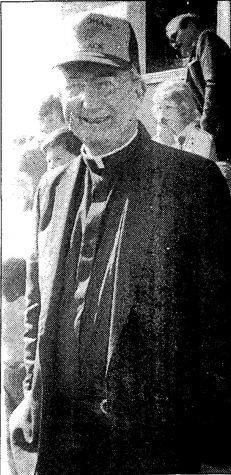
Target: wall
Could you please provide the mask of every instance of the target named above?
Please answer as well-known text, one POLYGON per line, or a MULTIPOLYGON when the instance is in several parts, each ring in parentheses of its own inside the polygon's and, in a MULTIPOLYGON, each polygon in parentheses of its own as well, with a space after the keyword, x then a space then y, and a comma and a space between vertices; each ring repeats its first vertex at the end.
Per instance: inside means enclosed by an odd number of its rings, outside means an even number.
POLYGON ((217 31, 218 35, 226 41, 229 46, 231 46, 231 2, 229 1, 218 1, 217 12, 217 31))

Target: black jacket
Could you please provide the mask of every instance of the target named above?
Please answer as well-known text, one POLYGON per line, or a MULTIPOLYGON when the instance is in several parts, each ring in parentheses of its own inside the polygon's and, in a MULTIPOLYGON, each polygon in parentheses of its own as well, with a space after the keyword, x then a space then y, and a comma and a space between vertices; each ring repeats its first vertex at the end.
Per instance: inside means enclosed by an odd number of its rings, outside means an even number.
MULTIPOLYGON (((113 448, 111 453, 115 469, 110 474, 173 473, 177 469, 189 474, 193 463, 215 455, 224 463, 225 453, 222 437, 225 424, 230 429, 231 359, 230 348, 231 318, 231 201, 225 180, 214 163, 181 151, 152 142, 146 131, 141 130, 138 147, 121 177, 125 184, 123 194, 118 197, 118 203, 126 202, 127 212, 120 244, 120 256, 116 265, 117 278, 112 309, 112 333, 110 337, 110 354, 105 382, 107 387, 107 415, 102 413, 113 435, 113 448)), ((83 178, 79 173, 81 165, 80 160, 45 178, 40 186, 37 198, 37 228, 34 251, 28 267, 26 358, 28 374, 27 383, 31 396, 31 419, 34 424, 34 441, 38 440, 36 430, 40 431, 38 473, 48 473, 47 460, 52 450, 52 406, 55 400, 53 392, 55 376, 55 340, 59 299, 62 282, 63 257, 74 190, 83 178)), ((105 240, 110 230, 110 223, 105 222, 105 240)), ((15 439, 14 444, 22 446, 22 441, 15 439)), ((99 253, 96 264, 100 266, 101 257, 99 253)))
POLYGON ((199 110, 202 115, 201 124, 204 129, 213 135, 218 143, 218 160, 226 159, 230 154, 230 139, 229 141, 230 130, 231 82, 231 52, 229 46, 214 32, 210 30, 204 30, 200 35, 194 50, 192 53, 188 66, 187 80, 193 91, 196 103, 199 110), (220 153, 224 155, 219 156, 220 153))

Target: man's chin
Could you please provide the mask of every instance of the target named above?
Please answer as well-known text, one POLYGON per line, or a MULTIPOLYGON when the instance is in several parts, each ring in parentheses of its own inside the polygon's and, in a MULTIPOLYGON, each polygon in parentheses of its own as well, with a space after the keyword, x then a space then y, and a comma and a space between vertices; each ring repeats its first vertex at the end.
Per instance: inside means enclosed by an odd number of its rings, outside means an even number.
POLYGON ((192 47, 190 50, 182 51, 181 49, 181 56, 182 60, 186 60, 189 59, 190 55, 191 57, 192 47))
POLYGON ((112 135, 114 135, 114 128, 108 126, 106 127, 97 127, 91 126, 93 127, 89 127, 84 130, 80 128, 74 127, 72 127, 72 132, 84 143, 91 141, 100 141, 109 140, 112 135))
POLYGON ((107 130, 108 131, 98 132, 100 131, 95 132, 82 134, 82 139, 81 137, 82 142, 86 144, 89 143, 107 143, 111 141, 113 141, 113 138, 115 137, 115 133, 114 135, 113 131, 107 130))
POLYGON ((89 138, 89 136, 85 136, 83 140, 83 143, 89 148, 93 155, 103 155, 108 153, 116 149, 118 146, 116 138, 111 135, 104 136, 100 136, 100 137, 95 135, 93 138, 92 134, 89 138))

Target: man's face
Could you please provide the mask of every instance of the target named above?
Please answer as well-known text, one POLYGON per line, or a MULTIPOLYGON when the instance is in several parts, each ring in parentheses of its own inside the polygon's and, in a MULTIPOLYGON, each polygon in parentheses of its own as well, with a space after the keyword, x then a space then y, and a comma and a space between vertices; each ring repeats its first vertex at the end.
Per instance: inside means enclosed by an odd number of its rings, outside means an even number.
POLYGON ((73 159, 73 155, 67 151, 63 145, 55 145, 57 146, 49 147, 46 154, 47 169, 50 170, 62 165, 64 165, 70 163, 73 159))
POLYGON ((41 132, 46 133, 48 134, 57 129, 65 125, 61 117, 59 112, 55 110, 52 110, 52 111, 44 116, 42 120, 40 120, 40 128, 41 132))
POLYGON ((195 41, 197 37, 197 30, 193 24, 191 22, 186 28, 182 29, 177 22, 176 24, 175 24, 173 24, 168 28, 166 29, 166 33, 170 43, 176 50, 180 51, 182 58, 184 58, 189 57, 192 51, 195 41))
POLYGON ((141 101, 141 84, 139 79, 133 79, 131 75, 131 71, 116 71, 100 65, 92 64, 82 68, 76 67, 71 70, 63 70, 63 83, 61 89, 61 99, 65 118, 74 134, 79 137, 82 142, 88 146, 93 154, 103 154, 109 152, 126 143, 135 131, 137 122, 136 115, 137 110, 141 101))

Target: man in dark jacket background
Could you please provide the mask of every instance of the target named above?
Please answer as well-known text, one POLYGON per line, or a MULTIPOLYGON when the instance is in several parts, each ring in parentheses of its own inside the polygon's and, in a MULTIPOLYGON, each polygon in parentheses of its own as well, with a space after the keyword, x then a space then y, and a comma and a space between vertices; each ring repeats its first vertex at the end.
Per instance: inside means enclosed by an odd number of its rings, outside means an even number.
POLYGON ((212 30, 203 28, 200 17, 194 14, 188 13, 177 16, 168 23, 166 29, 166 33, 171 45, 180 51, 182 58, 188 58, 187 80, 192 89, 198 109, 201 115, 200 127, 214 136, 216 146, 218 161, 224 161, 231 160, 230 131, 231 85, 231 52, 229 47, 226 42, 222 39, 212 30))
POLYGON ((136 115, 143 99, 145 87, 139 72, 138 47, 131 25, 125 20, 97 14, 88 14, 74 25, 72 41, 57 64, 62 78, 61 95, 65 119, 72 131, 82 142, 81 154, 68 165, 46 174, 39 186, 36 200, 35 239, 27 269, 27 303, 25 341, 25 362, 27 373, 24 385, 25 399, 11 417, 12 446, 16 463, 23 456, 37 455, 36 468, 24 473, 80 475, 132 475, 168 473, 199 473, 201 461, 227 461, 229 450, 221 433, 230 423, 231 254, 231 201, 225 180, 214 163, 153 142, 136 115))

